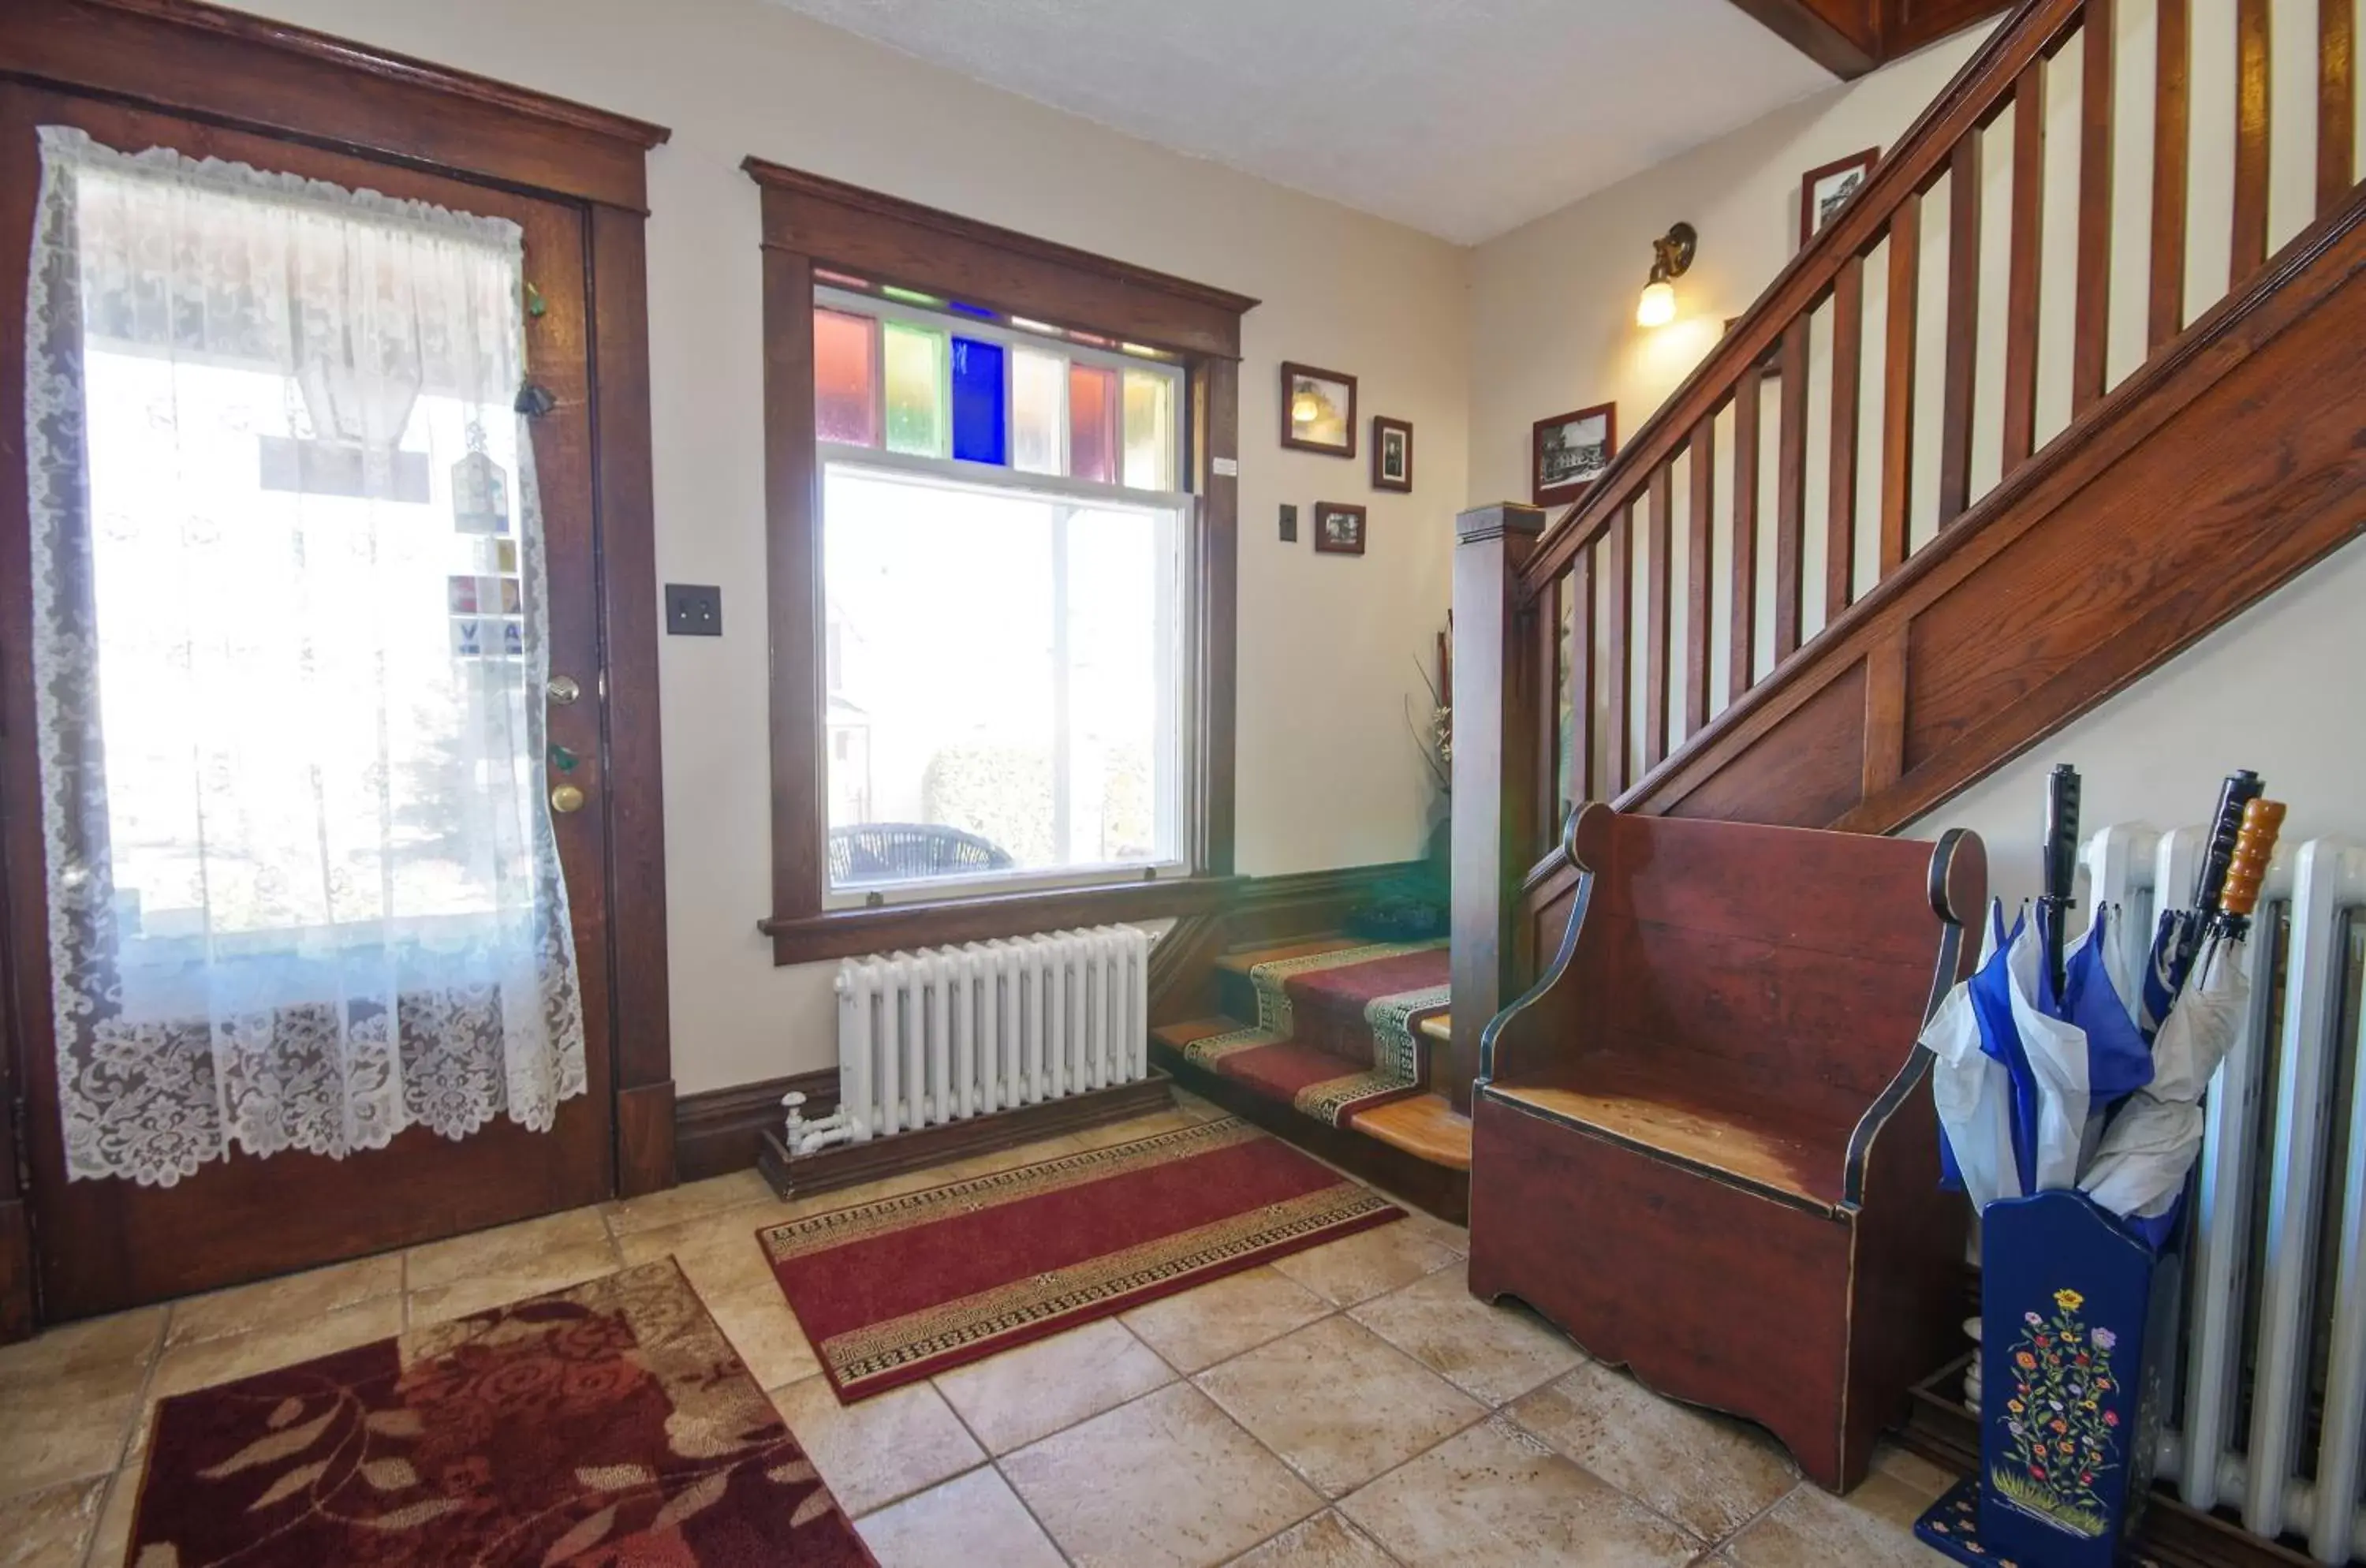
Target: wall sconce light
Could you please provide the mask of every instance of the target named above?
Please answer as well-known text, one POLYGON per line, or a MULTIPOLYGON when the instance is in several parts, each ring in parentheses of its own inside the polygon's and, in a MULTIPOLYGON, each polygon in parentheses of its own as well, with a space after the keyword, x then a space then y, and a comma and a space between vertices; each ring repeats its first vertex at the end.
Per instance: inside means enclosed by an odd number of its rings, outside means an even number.
POLYGON ((1663 236, 1652 242, 1654 256, 1635 315, 1639 325, 1649 329, 1664 325, 1675 319, 1676 299, 1672 280, 1687 271, 1696 255, 1697 233, 1689 223, 1678 221, 1663 236))

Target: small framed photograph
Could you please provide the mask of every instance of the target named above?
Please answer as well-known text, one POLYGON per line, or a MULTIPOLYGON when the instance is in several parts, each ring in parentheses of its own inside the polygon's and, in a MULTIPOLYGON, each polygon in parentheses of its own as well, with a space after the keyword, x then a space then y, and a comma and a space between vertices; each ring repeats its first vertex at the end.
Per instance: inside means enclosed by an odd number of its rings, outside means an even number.
POLYGON ((1375 415, 1372 421, 1372 463, 1371 484, 1375 490, 1407 492, 1413 490, 1413 428, 1409 422, 1375 415))
POLYGON ((1314 509, 1313 546, 1316 552, 1358 555, 1365 554, 1367 510, 1363 505, 1318 502, 1314 509))
POLYGON ((1799 243, 1802 248, 1864 186, 1879 157, 1879 148, 1870 148, 1808 171, 1802 180, 1799 217, 1799 243))
POLYGON ((1538 506, 1557 506, 1576 501, 1608 466, 1616 451, 1616 404, 1604 403, 1537 422, 1533 428, 1532 500, 1538 506))
POLYGON ((1282 445, 1286 447, 1351 458, 1357 454, 1357 385, 1355 377, 1285 361, 1280 367, 1282 445))

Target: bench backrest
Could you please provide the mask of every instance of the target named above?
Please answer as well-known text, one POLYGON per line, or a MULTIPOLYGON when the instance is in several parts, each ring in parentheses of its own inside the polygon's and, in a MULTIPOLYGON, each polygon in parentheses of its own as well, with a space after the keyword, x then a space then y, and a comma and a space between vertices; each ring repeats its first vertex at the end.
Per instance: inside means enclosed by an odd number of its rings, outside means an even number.
POLYGON ((1960 835, 1940 844, 1847 833, 1613 813, 1592 807, 1577 826, 1577 853, 1595 880, 1573 969, 1580 1053, 1657 1078, 1785 1104, 1819 1119, 1862 1110, 1898 1071, 1920 1032, 1942 958, 1957 959, 1962 944, 1958 921, 1985 897, 1985 861, 1977 839, 1960 835))

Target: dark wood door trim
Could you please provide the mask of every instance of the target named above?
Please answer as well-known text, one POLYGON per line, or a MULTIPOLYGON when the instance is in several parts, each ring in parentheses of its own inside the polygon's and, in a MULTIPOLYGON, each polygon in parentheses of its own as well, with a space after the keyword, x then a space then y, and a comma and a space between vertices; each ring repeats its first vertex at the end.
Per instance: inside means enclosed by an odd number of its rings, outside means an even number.
POLYGON ((0 10, 0 73, 174 111, 453 175, 641 212, 646 209, 646 152, 670 138, 667 129, 508 84, 196 0, 13 0, 0 10))
MULTIPOLYGON (((596 800, 605 818, 603 885, 585 893, 607 908, 607 949, 584 967, 611 1017, 594 1077, 612 1097, 614 1145, 603 1153, 616 1190, 629 1196, 673 1182, 673 1114, 668 1020, 644 253, 645 153, 669 136, 664 129, 490 80, 190 0, 21 0, 0 10, 0 78, 139 111, 146 110, 566 205, 584 224, 583 389, 592 410, 590 497, 598 639, 604 686, 596 800)), ((15 960, 42 924, 38 809, 12 757, 8 776, 19 784, 0 800, 7 897, 0 899, 0 1100, 10 1112, 0 1120, 0 1340, 19 1337, 44 1318, 34 1295, 31 1235, 39 1202, 23 1185, 21 1100, 29 1055, 50 1043, 46 983, 15 960)), ((22 475, 22 247, 0 266, 12 324, 0 340, 0 402, 21 412, 0 434, 8 465, 22 475)), ((0 155, 0 187, 28 207, 39 162, 28 136, 0 155)), ((12 670, 1 697, 10 752, 33 743, 21 670, 12 670)), ((434 1197, 422 1204, 420 1237, 441 1233, 434 1197)), ((24 627, 10 624, 0 650, 22 659, 24 627)), ((1 513, 22 535, 22 483, 1 513)))

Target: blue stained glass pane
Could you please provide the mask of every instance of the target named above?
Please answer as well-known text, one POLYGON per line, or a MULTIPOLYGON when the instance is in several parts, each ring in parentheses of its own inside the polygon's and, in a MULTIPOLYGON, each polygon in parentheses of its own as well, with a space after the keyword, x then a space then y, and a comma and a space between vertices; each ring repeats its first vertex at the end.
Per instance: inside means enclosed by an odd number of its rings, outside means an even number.
POLYGON ((1005 416, 1005 351, 1001 344, 955 336, 952 342, 952 452, 954 458, 1000 466, 1008 463, 1007 423, 1005 416))
POLYGON ((994 311, 955 300, 948 300, 947 309, 951 311, 984 321, 993 321, 997 315, 994 311))

